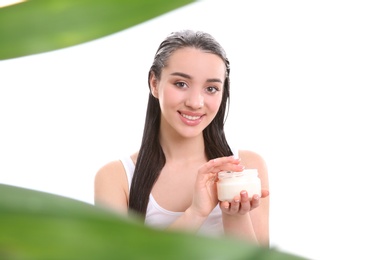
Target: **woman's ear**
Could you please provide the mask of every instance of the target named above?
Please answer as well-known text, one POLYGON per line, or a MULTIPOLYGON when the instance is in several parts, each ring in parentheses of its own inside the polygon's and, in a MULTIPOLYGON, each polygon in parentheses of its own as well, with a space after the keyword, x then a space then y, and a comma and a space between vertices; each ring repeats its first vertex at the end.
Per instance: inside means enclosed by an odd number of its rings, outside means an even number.
POLYGON ((152 95, 156 98, 158 98, 158 83, 157 79, 154 74, 155 73, 151 73, 149 80, 149 82, 151 90, 152 95))

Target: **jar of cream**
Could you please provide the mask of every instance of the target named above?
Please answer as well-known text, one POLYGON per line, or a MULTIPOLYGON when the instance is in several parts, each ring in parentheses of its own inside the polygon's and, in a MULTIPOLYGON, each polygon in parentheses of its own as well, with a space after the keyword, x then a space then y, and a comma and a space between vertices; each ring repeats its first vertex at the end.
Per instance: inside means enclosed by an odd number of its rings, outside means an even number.
POLYGON ((246 169, 241 172, 237 172, 223 171, 218 173, 218 180, 217 184, 218 200, 221 201, 226 201, 230 202, 244 190, 247 191, 249 199, 251 200, 253 195, 257 194, 261 195, 261 181, 259 177, 258 178, 258 173, 257 169, 246 169))

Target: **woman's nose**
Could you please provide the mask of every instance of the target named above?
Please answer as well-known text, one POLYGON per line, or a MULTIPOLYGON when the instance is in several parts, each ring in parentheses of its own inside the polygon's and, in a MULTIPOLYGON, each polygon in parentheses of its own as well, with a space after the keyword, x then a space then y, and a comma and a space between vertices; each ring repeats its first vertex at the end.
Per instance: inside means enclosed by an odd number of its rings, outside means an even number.
POLYGON ((194 109, 198 109, 203 107, 204 105, 204 96, 199 93, 191 93, 187 98, 185 105, 194 109))

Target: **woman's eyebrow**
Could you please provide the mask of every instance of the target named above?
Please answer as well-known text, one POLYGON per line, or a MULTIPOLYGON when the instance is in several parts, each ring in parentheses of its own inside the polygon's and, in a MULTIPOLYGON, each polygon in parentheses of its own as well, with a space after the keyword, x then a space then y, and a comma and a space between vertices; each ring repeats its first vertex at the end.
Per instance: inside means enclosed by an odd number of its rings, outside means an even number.
POLYGON ((221 80, 217 78, 211 78, 213 79, 208 79, 207 82, 215 82, 222 83, 222 80, 221 80))
POLYGON ((189 79, 193 78, 189 75, 184 73, 178 72, 174 72, 169 75, 176 76, 178 76, 189 79))
MULTIPOLYGON (((192 78, 190 75, 180 72, 174 72, 170 74, 170 75, 174 76, 178 76, 189 79, 193 79, 192 78)), ((215 82, 222 83, 222 80, 218 78, 210 78, 212 79, 207 79, 206 83, 207 82, 215 82)))

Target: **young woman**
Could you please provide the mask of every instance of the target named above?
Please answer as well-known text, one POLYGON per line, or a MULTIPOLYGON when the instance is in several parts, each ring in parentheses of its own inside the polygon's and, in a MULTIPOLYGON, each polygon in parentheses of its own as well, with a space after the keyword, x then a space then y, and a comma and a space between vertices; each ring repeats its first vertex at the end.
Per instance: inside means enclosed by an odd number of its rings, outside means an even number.
POLYGON ((207 33, 186 30, 172 33, 160 44, 148 75, 148 82, 150 91, 142 142, 139 151, 127 158, 109 163, 99 170, 95 178, 95 205, 104 205, 125 213, 129 211, 138 213, 144 218, 145 224, 160 228, 185 230, 196 233, 215 235, 226 235, 255 242, 262 246, 269 247, 269 218, 268 175, 266 166, 261 156, 252 151, 231 149, 225 137, 224 126, 230 86, 229 75, 230 71, 229 62, 223 49, 215 39, 207 33), (257 169, 262 185, 261 190, 249 200, 246 190, 236 196, 232 202, 218 201, 216 184, 219 171, 243 171, 244 168, 257 169))

